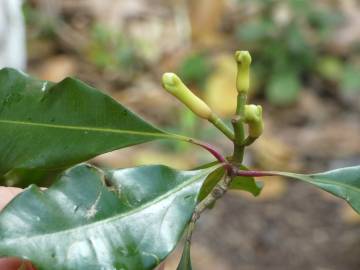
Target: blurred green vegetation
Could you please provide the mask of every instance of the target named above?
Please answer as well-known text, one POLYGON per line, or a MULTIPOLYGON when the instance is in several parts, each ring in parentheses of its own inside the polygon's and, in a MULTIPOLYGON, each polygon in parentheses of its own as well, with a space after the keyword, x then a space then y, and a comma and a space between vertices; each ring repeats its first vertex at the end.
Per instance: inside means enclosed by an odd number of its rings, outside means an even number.
POLYGON ((340 56, 329 55, 326 50, 326 46, 334 36, 337 27, 342 23, 344 18, 340 12, 329 5, 321 6, 310 0, 293 0, 287 1, 239 0, 239 5, 248 4, 257 5, 260 12, 236 26, 236 37, 243 48, 251 48, 254 60, 253 67, 256 79, 260 80, 259 84, 264 90, 266 98, 275 105, 288 105, 296 101, 301 89, 308 86, 312 78, 334 81, 340 89, 353 91, 360 89, 360 81, 357 75, 360 71, 359 66, 340 56))
POLYGON ((181 78, 188 83, 195 84, 201 88, 204 88, 206 81, 208 77, 211 73, 211 64, 209 60, 209 56, 204 52, 195 52, 185 57, 183 60, 182 60, 178 69, 178 73, 181 78))
POLYGON ((87 56, 90 61, 99 68, 104 70, 117 71, 123 72, 129 74, 134 74, 137 70, 141 69, 142 61, 137 55, 134 44, 131 43, 133 42, 120 32, 112 31, 107 27, 100 24, 94 24, 90 30, 90 42, 87 49, 87 56))
POLYGON ((22 8, 25 21, 26 25, 30 25, 32 26, 31 30, 32 30, 31 34, 28 30, 27 32, 28 40, 30 34, 30 38, 34 37, 44 39, 49 39, 56 38, 56 32, 54 22, 54 18, 52 18, 41 13, 38 9, 33 7, 28 1, 25 1, 22 8))
MULTIPOLYGON (((316 2, 309 0, 294 0, 286 1, 264 0, 236 0, 240 11, 250 6, 256 11, 249 15, 239 18, 237 24, 233 25, 231 33, 237 43, 237 48, 251 50, 254 60, 252 65, 253 81, 252 87, 259 97, 263 97, 273 105, 282 106, 290 105, 297 101, 301 90, 305 88, 312 89, 320 87, 325 88, 331 86, 332 91, 337 91, 339 95, 351 95, 360 91, 360 60, 354 56, 356 52, 338 53, 330 48, 338 32, 338 28, 343 24, 346 18, 337 7, 329 2, 316 2), (316 80, 317 86, 313 85, 316 80)), ((216 49, 206 51, 197 46, 180 61, 177 69, 179 74, 185 82, 193 85, 196 89, 203 90, 209 77, 213 74, 214 70, 209 60, 216 49)), ((226 48, 233 41, 228 37, 219 43, 226 48)))
MULTIPOLYGON (((254 60, 252 65, 253 77, 253 90, 274 105, 290 105, 297 101, 301 88, 313 88, 311 84, 315 79, 325 87, 330 82, 333 89, 339 90, 340 94, 349 95, 359 91, 360 87, 360 59, 350 57, 351 51, 345 55, 329 50, 329 46, 335 38, 338 28, 344 23, 345 17, 334 3, 327 1, 295 0, 284 1, 272 0, 236 0, 238 10, 253 10, 248 14, 240 12, 239 18, 232 21, 231 30, 223 34, 216 46, 205 47, 196 43, 184 50, 180 59, 175 61, 176 65, 175 69, 185 82, 193 86, 198 90, 204 90, 209 78, 214 72, 211 61, 215 55, 222 51, 232 52, 234 47, 251 51, 254 60)), ((144 56, 148 53, 158 55, 159 51, 151 51, 145 38, 135 39, 125 32, 107 26, 91 19, 82 34, 87 37, 86 46, 77 51, 81 57, 100 71, 121 74, 121 78, 128 82, 145 70, 151 72, 158 69, 159 60, 151 61, 144 56)), ((67 24, 72 25, 68 15, 62 18, 52 18, 41 13, 37 7, 26 2, 24 6, 24 14, 30 30, 36 29, 36 37, 55 40, 59 39, 57 30, 65 20, 69 20, 67 24)), ((226 11, 222 16, 221 20, 226 21, 226 11)), ((192 25, 193 30, 200 26, 192 25)), ((162 50, 160 46, 154 50, 162 50)), ((166 54, 170 59, 172 54, 166 54)), ((223 31, 220 27, 217 31, 223 31)))

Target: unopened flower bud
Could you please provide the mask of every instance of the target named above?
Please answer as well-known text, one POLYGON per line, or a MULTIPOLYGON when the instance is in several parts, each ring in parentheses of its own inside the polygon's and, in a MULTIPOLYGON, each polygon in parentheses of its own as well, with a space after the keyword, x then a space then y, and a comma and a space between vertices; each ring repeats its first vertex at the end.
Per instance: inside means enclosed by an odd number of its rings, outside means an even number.
POLYGON ((252 105, 245 105, 245 109, 244 122, 248 124, 249 128, 249 136, 253 138, 257 138, 262 134, 264 127, 264 125, 262 117, 262 108, 260 105, 256 105, 250 104, 252 105))
POLYGON ((164 73, 162 79, 162 83, 164 88, 175 97, 184 104, 194 113, 200 117, 206 119, 210 119, 212 112, 208 105, 187 88, 186 86, 176 74, 172 73, 164 73))
POLYGON ((250 66, 252 59, 250 53, 247 51, 237 51, 235 54, 235 61, 236 59, 238 69, 236 81, 236 87, 238 92, 241 93, 247 93, 249 89, 250 81, 250 66))

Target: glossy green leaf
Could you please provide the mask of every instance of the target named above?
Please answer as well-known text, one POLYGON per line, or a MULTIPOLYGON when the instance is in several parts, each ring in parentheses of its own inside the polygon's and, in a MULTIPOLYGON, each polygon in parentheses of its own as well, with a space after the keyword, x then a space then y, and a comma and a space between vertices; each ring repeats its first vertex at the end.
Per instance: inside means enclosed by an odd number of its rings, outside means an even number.
POLYGON ((220 163, 219 162, 219 161, 216 160, 208 163, 206 163, 201 165, 194 168, 193 170, 205 169, 206 168, 212 167, 220 163))
POLYGON ((35 184, 42 187, 47 187, 52 184, 56 177, 64 171, 62 170, 49 170, 27 169, 15 169, 17 170, 12 170, 0 179, 0 185, 18 187, 23 188, 27 187, 31 184, 35 184))
POLYGON ((157 265, 174 249, 190 219, 197 202, 199 190, 206 178, 216 167, 194 171, 177 171, 165 166, 156 165, 117 170, 106 173, 94 167, 86 165, 80 165, 69 170, 48 190, 44 191, 33 185, 18 196, 0 213, 0 256, 16 256, 31 260, 39 270, 67 270, 124 269, 134 270, 152 269, 157 265))
POLYGON ((234 178, 230 184, 229 188, 232 190, 240 190, 249 192, 254 196, 258 196, 261 192, 263 187, 263 183, 259 181, 257 181, 252 177, 248 177, 238 176, 234 178))
POLYGON ((191 247, 191 242, 187 241, 186 241, 184 245, 182 256, 179 264, 177 268, 177 270, 192 270, 191 259, 190 249, 191 247))
POLYGON ((343 168, 321 173, 315 174, 307 174, 309 175, 291 173, 285 172, 272 172, 275 174, 289 177, 304 181, 312 184, 322 189, 331 193, 336 196, 341 198, 345 200, 360 214, 360 166, 355 166, 353 167, 349 167, 343 168))
MULTIPOLYGON (((260 194, 263 187, 263 182, 257 181, 252 177, 246 176, 236 176, 232 181, 229 186, 229 190, 240 190, 250 192, 253 196, 257 196, 260 194)), ((200 201, 204 199, 212 190, 225 174, 225 171, 223 167, 220 167, 209 175, 203 185, 200 192, 199 197, 200 201)), ((202 166, 206 168, 207 165, 213 166, 219 162, 213 162, 202 166)), ((243 170, 249 170, 246 166, 241 165, 240 168, 243 170)))
POLYGON ((0 176, 13 169, 54 169, 67 167, 91 158, 99 154, 125 147, 146 142, 160 138, 181 138, 183 137, 166 133, 154 127, 143 120, 108 96, 76 79, 67 78, 56 84, 50 82, 37 80, 15 70, 9 68, 0 70, 0 176))
POLYGON ((199 196, 199 201, 202 201, 212 190, 225 174, 225 171, 223 167, 220 167, 214 171, 208 176, 203 185, 201 188, 199 196))

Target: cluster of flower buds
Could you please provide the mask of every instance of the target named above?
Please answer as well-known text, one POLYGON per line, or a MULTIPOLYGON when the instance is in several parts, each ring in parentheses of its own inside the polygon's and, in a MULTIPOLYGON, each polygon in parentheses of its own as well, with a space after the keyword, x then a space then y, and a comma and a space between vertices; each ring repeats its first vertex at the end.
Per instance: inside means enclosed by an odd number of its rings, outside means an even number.
MULTIPOLYGON (((233 139, 234 135, 219 118, 215 115, 207 104, 193 93, 181 80, 175 73, 164 73, 162 79, 163 87, 191 110, 195 114, 201 118, 209 120, 211 122, 221 130, 230 138, 233 139)), ((239 95, 244 95, 246 99, 250 84, 250 65, 252 61, 250 53, 247 51, 238 51, 234 54, 238 69, 236 80, 236 87, 239 95)), ((262 109, 260 105, 245 105, 241 119, 242 122, 248 125, 249 138, 253 140, 259 137, 263 131, 262 109)))
MULTIPOLYGON (((243 94, 247 95, 249 89, 250 83, 250 65, 252 60, 249 51, 237 51, 235 54, 235 59, 237 63, 238 70, 236 82, 236 87, 239 94, 243 94)), ((245 105, 244 112, 243 120, 248 126, 249 130, 249 137, 253 140, 257 138, 262 134, 264 126, 262 115, 262 108, 260 105, 256 105, 250 104, 252 105, 245 105)))

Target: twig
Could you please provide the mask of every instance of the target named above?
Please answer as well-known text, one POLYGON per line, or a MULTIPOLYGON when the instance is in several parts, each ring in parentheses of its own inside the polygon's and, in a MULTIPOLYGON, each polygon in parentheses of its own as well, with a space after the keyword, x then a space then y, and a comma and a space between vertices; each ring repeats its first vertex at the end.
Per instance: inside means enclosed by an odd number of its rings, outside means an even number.
POLYGON ((200 146, 212 154, 218 161, 227 165, 230 165, 224 156, 213 146, 207 143, 203 142, 193 139, 189 139, 188 141, 193 144, 200 146))
POLYGON ((235 135, 233 131, 224 123, 220 117, 219 117, 214 113, 212 113, 210 118, 207 120, 209 121, 216 127, 226 136, 232 141, 235 139, 235 135))
POLYGON ((245 176, 256 177, 273 176, 278 175, 275 172, 267 171, 248 170, 241 170, 237 168, 233 167, 232 166, 232 170, 234 174, 234 175, 239 176, 245 176))
POLYGON ((188 227, 186 239, 189 243, 190 244, 191 242, 192 234, 195 228, 195 225, 197 221, 200 217, 202 213, 212 205, 226 193, 231 182, 231 177, 228 175, 226 175, 213 189, 209 195, 202 201, 197 205, 193 214, 190 222, 188 227))

